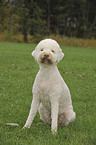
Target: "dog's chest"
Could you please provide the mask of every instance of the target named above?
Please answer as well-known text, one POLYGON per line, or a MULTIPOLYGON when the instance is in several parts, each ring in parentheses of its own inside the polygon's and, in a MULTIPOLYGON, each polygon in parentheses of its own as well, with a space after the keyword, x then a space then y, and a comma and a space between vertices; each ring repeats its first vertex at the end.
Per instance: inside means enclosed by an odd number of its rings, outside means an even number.
POLYGON ((41 101, 43 105, 48 109, 50 109, 51 104, 50 101, 51 94, 53 86, 53 81, 52 83, 51 78, 42 77, 44 78, 39 77, 38 82, 38 94, 39 92, 40 103, 41 101))
POLYGON ((50 99, 50 88, 47 84, 47 87, 45 83, 44 84, 42 83, 39 88, 39 93, 40 103, 41 101, 43 105, 44 105, 49 111, 51 106, 50 99))
POLYGON ((43 99, 47 99, 48 101, 50 94, 51 90, 51 86, 50 81, 47 81, 41 80, 38 87, 39 89, 38 88, 40 96, 42 96, 43 99))
MULTIPOLYGON (((39 74, 37 78, 38 82, 38 87, 40 92, 46 95, 47 94, 49 94, 52 90, 52 89, 54 86, 54 81, 55 77, 52 75, 44 74, 46 75, 40 74, 40 77, 39 74)), ((46 73, 47 73, 47 72, 46 71, 46 73)))

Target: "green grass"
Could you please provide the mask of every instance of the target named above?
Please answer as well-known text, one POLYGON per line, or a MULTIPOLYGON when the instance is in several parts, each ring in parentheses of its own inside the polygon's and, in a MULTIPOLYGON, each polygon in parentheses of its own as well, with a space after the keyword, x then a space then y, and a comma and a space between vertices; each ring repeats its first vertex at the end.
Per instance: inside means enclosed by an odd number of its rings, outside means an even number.
POLYGON ((35 61, 31 54, 36 45, 34 44, 27 44, 4 42, 0 42, 0 145, 95 145, 96 141, 96 127, 96 107, 95 109, 96 101, 96 49, 89 49, 72 47, 68 47, 62 46, 62 49, 65 55, 64 58, 58 65, 59 70, 65 81, 70 89, 73 103, 74 110, 77 115, 75 121, 71 123, 68 127, 62 128, 58 125, 58 132, 56 136, 53 136, 51 132, 51 125, 45 124, 40 120, 38 112, 30 129, 23 130, 22 128, 27 118, 29 111, 32 99, 32 87, 37 71, 38 73, 39 67, 35 61), (2 123, 18 123, 20 126, 7 126, 2 123))

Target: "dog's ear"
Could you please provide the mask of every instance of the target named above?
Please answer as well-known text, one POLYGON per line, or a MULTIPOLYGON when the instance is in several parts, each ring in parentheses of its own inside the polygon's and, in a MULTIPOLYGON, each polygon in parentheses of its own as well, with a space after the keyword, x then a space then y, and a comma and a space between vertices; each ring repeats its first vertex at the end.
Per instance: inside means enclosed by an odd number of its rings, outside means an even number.
POLYGON ((32 53, 32 56, 35 57, 36 57, 36 51, 35 49, 32 53))
POLYGON ((58 63, 64 56, 64 52, 63 54, 62 49, 60 49, 59 52, 58 59, 58 63))

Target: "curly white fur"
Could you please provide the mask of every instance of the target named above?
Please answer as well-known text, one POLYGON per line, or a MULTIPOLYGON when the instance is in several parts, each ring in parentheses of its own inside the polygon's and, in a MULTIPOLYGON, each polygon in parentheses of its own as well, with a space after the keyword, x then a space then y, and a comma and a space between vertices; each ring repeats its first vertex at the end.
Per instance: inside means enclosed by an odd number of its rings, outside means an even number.
POLYGON ((50 124, 51 123, 51 129, 53 133, 57 132, 57 126, 58 122, 60 125, 67 125, 71 122, 75 120, 75 117, 76 115, 73 109, 70 92, 66 84, 60 74, 57 67, 57 63, 62 59, 64 55, 61 50, 59 45, 55 40, 49 39, 45 39, 40 42, 32 53, 33 57, 34 56, 40 67, 40 69, 36 77, 33 87, 33 98, 29 115, 25 125, 24 128, 26 127, 30 128, 32 122, 36 114, 37 110, 39 111, 40 117, 43 121, 50 124), (51 121, 51 119, 52 120, 52 124, 51 121))

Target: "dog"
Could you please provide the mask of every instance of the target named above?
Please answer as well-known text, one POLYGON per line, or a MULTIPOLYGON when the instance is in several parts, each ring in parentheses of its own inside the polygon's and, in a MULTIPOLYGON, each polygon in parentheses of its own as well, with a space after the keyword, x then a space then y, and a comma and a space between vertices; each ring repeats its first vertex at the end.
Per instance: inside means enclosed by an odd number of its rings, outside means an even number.
POLYGON ((54 135, 57 131, 57 128, 58 124, 62 126, 66 126, 71 122, 75 120, 76 114, 73 110, 72 102, 70 92, 66 84, 60 74, 57 67, 57 63, 64 57, 64 52, 63 54, 62 50, 59 45, 55 40, 51 39, 45 39, 41 41, 40 41, 36 48, 35 49, 32 53, 32 56, 35 57, 36 60, 39 65, 40 69, 36 76, 34 83, 32 93, 33 91, 33 98, 29 115, 27 120, 26 123, 23 128, 30 128, 30 127, 35 116, 37 112, 38 111, 39 111, 40 117, 40 119, 46 123, 51 124, 51 130, 54 135))

